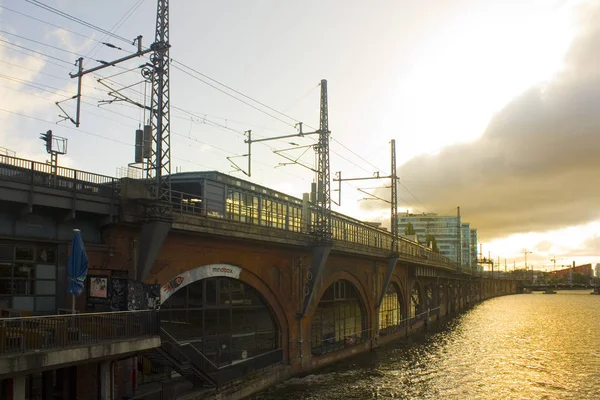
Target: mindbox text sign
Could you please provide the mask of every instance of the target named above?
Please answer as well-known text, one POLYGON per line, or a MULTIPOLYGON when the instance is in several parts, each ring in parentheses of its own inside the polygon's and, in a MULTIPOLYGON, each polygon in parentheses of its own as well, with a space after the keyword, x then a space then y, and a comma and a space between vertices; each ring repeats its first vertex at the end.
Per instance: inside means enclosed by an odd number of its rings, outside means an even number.
POLYGON ((228 277, 236 279, 239 279, 241 268, 237 266, 226 264, 212 264, 195 268, 178 275, 165 284, 161 288, 161 305, 173 294, 180 289, 196 281, 213 277, 228 277))

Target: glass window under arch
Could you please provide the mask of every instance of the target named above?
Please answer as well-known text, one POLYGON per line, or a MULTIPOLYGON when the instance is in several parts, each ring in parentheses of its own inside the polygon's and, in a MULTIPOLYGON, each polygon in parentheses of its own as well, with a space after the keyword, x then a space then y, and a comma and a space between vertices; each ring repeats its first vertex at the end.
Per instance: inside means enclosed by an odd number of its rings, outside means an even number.
POLYGON ((421 298, 421 294, 419 286, 415 283, 411 292, 410 299, 410 317, 414 319, 418 317, 421 310, 422 303, 421 298))
POLYGON ((239 280, 223 277, 217 277, 196 281, 177 291, 161 306, 161 325, 168 333, 181 342, 189 342, 219 367, 243 361, 280 348, 280 332, 271 309, 256 289, 239 280))
POLYGON ((353 284, 345 280, 339 280, 330 285, 321 298, 311 324, 311 345, 313 354, 323 354, 361 343, 367 338, 366 319, 363 304, 357 289, 353 284))
POLYGON ((379 331, 380 335, 385 335, 397 332, 401 327, 405 321, 406 317, 404 314, 402 298, 398 286, 393 282, 389 284, 379 309, 379 331))

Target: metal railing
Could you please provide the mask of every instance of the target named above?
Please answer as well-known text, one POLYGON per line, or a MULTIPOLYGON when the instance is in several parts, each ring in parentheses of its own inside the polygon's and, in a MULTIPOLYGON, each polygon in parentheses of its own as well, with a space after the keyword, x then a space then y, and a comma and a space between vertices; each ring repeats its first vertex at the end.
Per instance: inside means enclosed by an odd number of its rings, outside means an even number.
POLYGON ((371 339, 373 329, 364 329, 360 331, 355 331, 351 329, 345 329, 341 331, 333 332, 331 337, 323 338, 319 340, 320 335, 316 335, 311 338, 311 351, 313 355, 320 355, 325 354, 345 348, 354 346, 365 342, 371 339))
MULTIPOLYGON (((260 226, 292 232, 310 234, 312 223, 316 217, 316 210, 312 207, 304 208, 301 200, 290 196, 285 196, 275 193, 271 194, 239 188, 229 185, 226 202, 209 204, 201 195, 176 191, 172 191, 172 199, 173 213, 190 214, 260 226)), ((76 192, 114 198, 118 196, 118 179, 111 177, 63 167, 53 167, 48 164, 0 154, 0 179, 29 183, 33 185, 49 187, 76 192)), ((339 213, 332 212, 332 238, 336 241, 388 251, 393 251, 393 237, 391 233, 339 213)), ((399 254, 404 257, 412 258, 416 261, 428 261, 448 268, 466 273, 472 272, 465 266, 458 268, 456 261, 434 252, 427 247, 398 236, 396 240, 399 254)))
POLYGON ((134 311, 41 316, 0 319, 0 356, 11 354, 62 348, 72 346, 82 346, 154 336, 160 335, 160 326, 158 312, 154 310, 134 311))
POLYGON ((55 169, 52 165, 5 155, 0 155, 0 179, 4 179, 14 181, 28 183, 32 185, 50 187, 65 190, 73 191, 105 197, 114 197, 116 194, 118 179, 103 175, 57 166, 55 169))
MULTIPOLYGON (((202 217, 219 219, 293 232, 309 234, 316 214, 314 207, 307 208, 309 214, 305 216, 306 210, 299 199, 287 200, 262 193, 253 193, 247 190, 228 187, 228 199, 223 203, 210 203, 200 195, 178 191, 172 191, 172 200, 173 212, 181 214, 191 214, 202 217), (240 199, 250 199, 245 201, 240 199)), ((391 233, 339 213, 332 212, 332 238, 336 241, 359 245, 382 250, 392 251, 393 237, 391 233)), ((396 237, 398 251, 401 256, 412 258, 418 261, 426 260, 454 270, 459 270, 456 261, 433 251, 427 247, 402 237, 396 237)), ((469 267, 463 266, 460 271, 468 274, 472 272, 469 267)))

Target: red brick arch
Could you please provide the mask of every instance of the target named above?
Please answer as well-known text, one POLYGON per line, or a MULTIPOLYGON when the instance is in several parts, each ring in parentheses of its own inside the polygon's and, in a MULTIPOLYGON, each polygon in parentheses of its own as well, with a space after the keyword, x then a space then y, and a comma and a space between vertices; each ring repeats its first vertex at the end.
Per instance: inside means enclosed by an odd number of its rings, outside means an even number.
POLYGON ((353 274, 347 271, 338 271, 324 278, 323 283, 319 291, 316 295, 313 303, 310 307, 306 315, 312 325, 312 319, 317 308, 321 298, 327 289, 335 282, 339 280, 345 280, 353 284, 358 291, 365 315, 367 325, 367 329, 372 328, 369 326, 373 315, 373 306, 372 297, 368 296, 365 288, 362 282, 353 274))
MULTIPOLYGON (((217 273, 210 277, 228 277, 239 280, 249 285, 258 291, 267 304, 274 316, 282 337, 281 345, 284 347, 288 340, 289 324, 285 311, 277 296, 265 282, 258 276, 251 271, 239 266, 231 265, 232 269, 240 268, 239 276, 232 276, 227 274, 227 271, 221 274, 217 273)), ((162 281, 158 281, 163 288, 172 282, 176 282, 177 278, 191 271, 207 267, 214 266, 220 269, 227 269, 228 264, 206 264, 180 272, 162 281)), ((201 279, 192 279, 186 282, 182 287, 209 277, 206 276, 201 279)))
POLYGON ((412 292, 415 287, 417 288, 419 295, 419 309, 415 311, 418 313, 422 312, 422 310, 424 306, 424 285, 418 280, 414 280, 411 286, 409 291, 407 292, 408 298, 409 303, 407 305, 409 314, 412 307, 412 292))
POLYGON ((410 301, 408 298, 407 292, 405 286, 400 278, 396 275, 392 275, 392 280, 391 278, 390 285, 395 283, 399 290, 399 291, 398 295, 402 302, 402 309, 403 317, 407 317, 409 313, 409 309, 410 305, 411 304, 407 303, 407 299, 410 301))

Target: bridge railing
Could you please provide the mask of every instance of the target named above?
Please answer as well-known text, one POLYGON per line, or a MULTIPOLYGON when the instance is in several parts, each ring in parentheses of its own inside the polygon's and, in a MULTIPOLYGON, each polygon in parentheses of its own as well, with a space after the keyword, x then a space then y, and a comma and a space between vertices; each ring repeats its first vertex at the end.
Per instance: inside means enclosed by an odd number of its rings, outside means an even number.
POLYGON ((62 348, 72 346, 84 346, 102 343, 134 339, 159 335, 160 327, 158 312, 153 310, 135 311, 40 316, 0 319, 0 356, 11 354, 62 348))
MULTIPOLYGON (((227 199, 223 202, 211 202, 201 195, 176 191, 172 191, 173 211, 183 214, 192 214, 209 218, 217 218, 292 232, 309 233, 316 218, 316 210, 314 206, 304 207, 300 199, 284 199, 279 196, 253 192, 248 190, 229 186, 227 190, 227 199)), ((332 234, 335 241, 365 246, 378 249, 392 251, 393 237, 391 233, 378 228, 361 221, 332 211, 332 234)), ((396 238, 400 255, 419 261, 427 260, 457 270, 456 262, 422 245, 401 237, 396 238)), ((465 273, 472 272, 466 266, 460 270, 465 273)))
POLYGON ((28 183, 32 185, 50 187, 64 190, 73 191, 107 197, 114 197, 116 194, 118 179, 103 175, 68 168, 60 166, 54 167, 49 164, 19 158, 5 155, 0 155, 0 179, 28 183))

